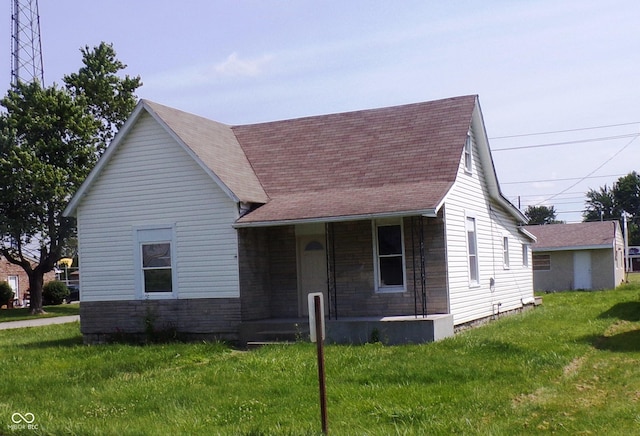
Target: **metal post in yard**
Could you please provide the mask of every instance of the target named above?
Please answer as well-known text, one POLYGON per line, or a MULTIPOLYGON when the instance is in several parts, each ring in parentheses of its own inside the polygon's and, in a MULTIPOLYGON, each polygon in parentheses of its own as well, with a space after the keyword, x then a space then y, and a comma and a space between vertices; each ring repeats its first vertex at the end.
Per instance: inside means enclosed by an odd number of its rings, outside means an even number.
POLYGON ((324 341, 322 325, 322 302, 320 296, 316 295, 314 298, 315 320, 316 341, 317 347, 318 373, 319 383, 320 403, 322 430, 323 434, 328 434, 327 421, 327 410, 326 391, 325 378, 324 355, 323 343, 324 341))

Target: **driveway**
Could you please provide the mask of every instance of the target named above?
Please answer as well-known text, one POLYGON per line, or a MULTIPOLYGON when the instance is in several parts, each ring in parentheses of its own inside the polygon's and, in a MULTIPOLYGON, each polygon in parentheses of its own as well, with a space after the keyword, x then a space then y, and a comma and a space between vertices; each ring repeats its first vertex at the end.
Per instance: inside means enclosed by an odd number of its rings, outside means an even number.
POLYGON ((80 315, 73 315, 71 316, 66 316, 46 318, 37 318, 26 320, 3 322, 0 323, 0 330, 20 328, 33 327, 56 324, 61 324, 75 322, 80 320, 80 315))

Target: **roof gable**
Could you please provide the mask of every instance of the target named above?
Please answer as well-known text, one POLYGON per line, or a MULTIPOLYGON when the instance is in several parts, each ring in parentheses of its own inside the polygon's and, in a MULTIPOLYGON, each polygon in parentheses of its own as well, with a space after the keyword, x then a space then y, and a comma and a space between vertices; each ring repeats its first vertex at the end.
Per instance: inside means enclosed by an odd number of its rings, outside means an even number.
POLYGON ((125 140, 130 131, 144 113, 149 113, 176 141, 221 188, 231 198, 237 202, 267 202, 268 198, 252 170, 250 165, 236 140, 229 126, 194 115, 144 100, 141 100, 82 185, 72 198, 63 213, 66 217, 73 215, 83 197, 125 140))
POLYGON ((535 251, 572 250, 594 248, 604 248, 613 247, 615 239, 619 232, 619 225, 617 221, 604 221, 602 222, 592 222, 565 224, 554 224, 525 226, 526 230, 535 235, 538 242, 531 247, 535 251))

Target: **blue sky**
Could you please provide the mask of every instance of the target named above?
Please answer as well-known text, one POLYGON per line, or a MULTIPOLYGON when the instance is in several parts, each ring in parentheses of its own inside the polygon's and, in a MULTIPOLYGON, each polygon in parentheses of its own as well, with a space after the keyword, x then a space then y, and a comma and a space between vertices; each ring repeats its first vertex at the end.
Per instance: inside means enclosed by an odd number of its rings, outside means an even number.
MULTIPOLYGON (((554 204, 560 219, 579 222, 583 199, 586 190, 612 183, 621 175, 640 168, 640 88, 637 81, 640 76, 640 3, 636 0, 570 1, 284 1, 40 0, 40 20, 46 84, 61 83, 62 75, 77 71, 81 64, 80 47, 112 42, 120 59, 129 66, 127 73, 140 75, 144 83, 138 96, 230 124, 241 124, 394 105, 478 93, 503 193, 513 202, 554 204), (561 142, 571 144, 499 151, 504 148, 547 144, 561 142), (571 132, 509 138, 499 137, 562 130, 571 132), (628 125, 586 130, 575 129, 619 124, 628 125), (619 137, 596 142, 593 138, 619 137)), ((10 7, 7 3, 0 28, 6 43, 1 45, 6 67, 0 69, 0 81, 10 83, 10 7)))

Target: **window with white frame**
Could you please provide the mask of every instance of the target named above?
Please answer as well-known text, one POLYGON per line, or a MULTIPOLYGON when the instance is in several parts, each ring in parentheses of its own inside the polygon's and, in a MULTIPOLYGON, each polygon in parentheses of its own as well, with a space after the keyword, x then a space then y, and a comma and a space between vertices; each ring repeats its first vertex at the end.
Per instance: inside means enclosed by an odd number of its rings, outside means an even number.
POLYGON ((395 220, 379 220, 374 222, 374 246, 376 278, 376 290, 380 292, 393 292, 404 291, 405 277, 405 268, 403 232, 403 228, 401 219, 395 220))
POLYGON ((522 244, 522 263, 523 267, 528 267, 529 265, 529 245, 527 244, 522 244))
POLYGON ((145 228, 136 230, 136 239, 137 243, 136 258, 137 269, 139 273, 137 286, 139 295, 146 298, 171 298, 176 295, 175 278, 174 234, 173 227, 163 228, 145 228))
POLYGON ((509 260, 509 238, 507 237, 503 237, 503 265, 505 269, 508 269, 510 265, 509 260))
POLYGON ((479 283, 478 251, 477 248, 476 225, 476 221, 474 217, 466 217, 466 226, 468 249, 468 257, 469 279, 470 283, 475 285, 479 283))
POLYGON ((464 161, 465 171, 469 173, 472 173, 472 140, 470 135, 468 134, 465 141, 464 150, 464 161))

